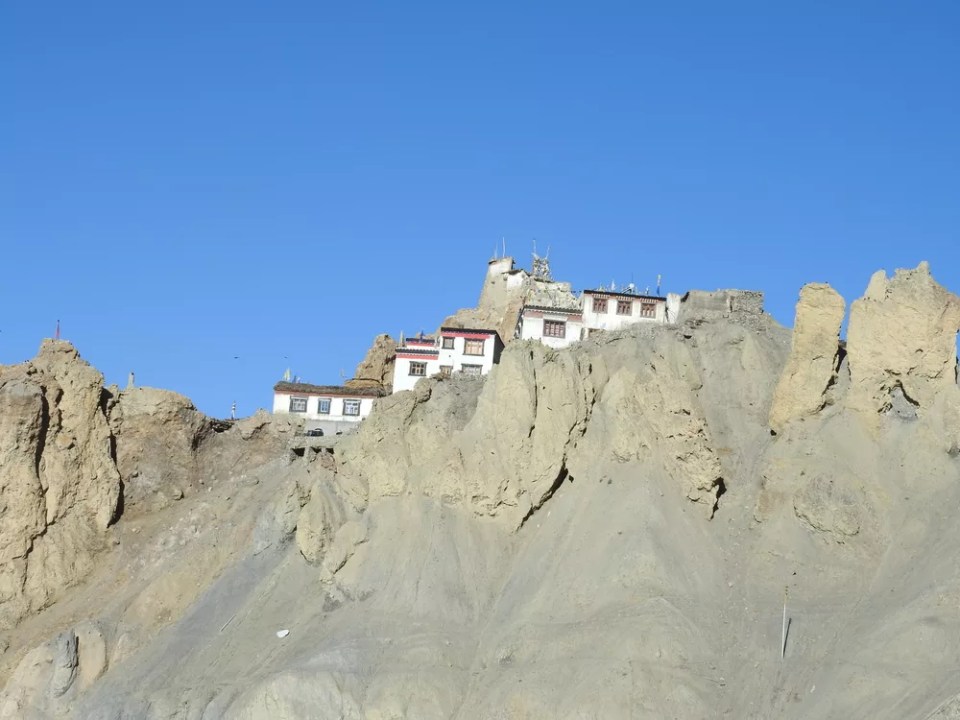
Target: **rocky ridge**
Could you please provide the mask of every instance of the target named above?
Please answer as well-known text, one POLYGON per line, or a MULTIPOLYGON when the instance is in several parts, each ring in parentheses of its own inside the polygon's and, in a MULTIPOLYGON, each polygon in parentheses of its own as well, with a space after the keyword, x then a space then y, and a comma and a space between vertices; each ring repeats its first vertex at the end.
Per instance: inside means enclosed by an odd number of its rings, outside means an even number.
MULTIPOLYGON (((0 605, 10 620, 0 635, 0 718, 252 718, 827 717, 956 718, 960 582, 953 571, 960 535, 949 509, 960 500, 956 366, 957 300, 921 267, 872 280, 865 298, 853 303, 845 352, 838 337, 844 301, 825 285, 802 290, 792 338, 744 294, 697 295, 676 324, 604 334, 559 352, 528 342, 512 343, 489 378, 430 379, 382 401, 357 435, 339 440, 299 438, 284 420, 261 415, 225 428, 195 413, 184 398, 138 389, 116 393, 66 345, 45 345, 36 361, 0 373, 0 483, 29 499, 57 487, 54 524, 89 526, 98 543, 73 544, 85 553, 87 573, 56 581, 43 603, 23 592, 0 605), (64 474, 44 479, 29 458, 45 455, 61 428, 77 437, 75 465, 42 464, 64 474), (33 399, 37 392, 67 419, 48 440, 33 399), (791 625, 782 661, 780 611, 786 597, 791 625)), ((0 548, 43 546, 52 529, 36 534, 47 508, 20 500, 19 524, 0 514, 0 548)))

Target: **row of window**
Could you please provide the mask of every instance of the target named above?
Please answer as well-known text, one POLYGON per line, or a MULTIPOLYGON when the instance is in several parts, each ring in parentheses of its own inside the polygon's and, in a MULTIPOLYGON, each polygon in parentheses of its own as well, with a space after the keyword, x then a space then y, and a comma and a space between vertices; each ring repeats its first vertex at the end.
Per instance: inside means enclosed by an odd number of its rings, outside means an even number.
MULTIPOLYGON (((343 416, 359 416, 361 403, 360 399, 343 399, 343 416)), ((290 412, 307 412, 307 403, 308 399, 304 397, 290 397, 290 412)), ((319 398, 318 403, 318 414, 330 414, 331 404, 331 398, 319 398)))
MULTIPOLYGON (((465 339, 464 348, 464 354, 482 356, 484 352, 485 339, 465 339)), ((451 336, 443 336, 441 340, 441 347, 446 350, 454 350, 455 337, 451 336)))
MULTIPOLYGON (((427 362, 410 362, 409 376, 424 377, 427 375, 427 362)), ((468 364, 463 364, 460 371, 468 375, 476 375, 478 376, 482 374, 482 365, 468 364)), ((449 377, 452 373, 453 367, 445 364, 439 367, 440 376, 449 377)))
MULTIPOLYGON (((640 306, 640 317, 652 318, 656 317, 656 302, 641 301, 640 306)), ((632 315, 634 302, 631 300, 617 300, 616 310, 616 314, 621 315, 632 315)), ((599 314, 608 312, 608 298, 603 298, 594 297, 591 299, 593 312, 599 314)))

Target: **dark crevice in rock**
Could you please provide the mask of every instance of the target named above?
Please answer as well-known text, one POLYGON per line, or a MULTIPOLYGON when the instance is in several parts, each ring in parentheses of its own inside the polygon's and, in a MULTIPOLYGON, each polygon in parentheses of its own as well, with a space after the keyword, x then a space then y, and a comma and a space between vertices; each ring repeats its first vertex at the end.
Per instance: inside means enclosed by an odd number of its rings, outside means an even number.
POLYGON ((38 433, 35 457, 35 469, 38 477, 41 477, 41 465, 50 425, 50 411, 45 389, 40 394, 41 405, 40 422, 38 433))
POLYGON ((551 486, 541 499, 539 503, 531 507, 520 523, 518 530, 523 527, 526 522, 546 503, 566 480, 573 482, 573 478, 569 473, 565 465, 561 468, 551 486))
POLYGON ((885 409, 886 414, 902 420, 916 420, 919 403, 905 392, 901 382, 898 380, 889 393, 889 399, 885 409))
POLYGON ((726 487, 723 478, 718 478, 716 484, 717 492, 715 497, 715 501, 711 510, 710 520, 714 518, 719 508, 721 498, 726 492, 726 487))
POLYGON ((125 505, 124 501, 125 491, 125 484, 121 478, 119 481, 119 489, 116 506, 112 517, 109 522, 110 526, 114 524, 123 516, 125 505))

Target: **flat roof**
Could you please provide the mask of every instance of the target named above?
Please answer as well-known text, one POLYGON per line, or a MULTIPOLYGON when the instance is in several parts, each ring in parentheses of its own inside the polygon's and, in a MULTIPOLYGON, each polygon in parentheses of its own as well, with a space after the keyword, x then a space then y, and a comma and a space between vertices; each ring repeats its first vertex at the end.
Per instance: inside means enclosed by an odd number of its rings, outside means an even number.
POLYGON ((350 397, 382 397, 388 394, 386 390, 380 387, 353 388, 342 386, 315 385, 306 383, 297 383, 285 381, 280 381, 274 387, 275 392, 299 394, 324 395, 350 397))
POLYGON ((412 355, 428 357, 434 356, 438 356, 440 351, 439 348, 433 347, 411 347, 401 346, 396 349, 396 355, 412 355))
POLYGON ((453 327, 446 326, 441 328, 441 333, 468 333, 477 334, 498 335, 497 330, 471 328, 453 327))
POLYGON ((581 314, 583 309, 578 307, 576 308, 538 305, 524 305, 521 312, 524 310, 531 310, 547 312, 552 312, 570 314, 581 314))
POLYGON ((619 296, 637 299, 645 299, 662 301, 666 301, 666 297, 629 292, 597 289, 595 290, 584 290, 582 294, 597 295, 595 294, 604 295, 619 296))

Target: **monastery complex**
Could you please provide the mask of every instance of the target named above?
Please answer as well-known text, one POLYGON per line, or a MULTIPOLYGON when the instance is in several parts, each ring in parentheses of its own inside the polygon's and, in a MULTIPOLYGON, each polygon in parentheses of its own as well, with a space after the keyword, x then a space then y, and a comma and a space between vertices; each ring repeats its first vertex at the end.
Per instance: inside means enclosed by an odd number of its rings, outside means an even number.
POLYGON ((315 385, 292 381, 288 376, 274 387, 273 412, 302 414, 309 432, 332 434, 351 430, 371 412, 377 398, 412 389, 422 377, 462 375, 483 377, 495 367, 506 344, 515 341, 536 341, 559 350, 599 332, 614 331, 639 323, 669 324, 676 322, 681 306, 681 295, 640 292, 631 284, 621 288, 613 286, 575 293, 569 283, 552 280, 548 260, 534 254, 531 272, 516 267, 513 257, 493 258, 489 263, 478 307, 464 309, 447 318, 435 334, 394 339, 380 335, 367 358, 358 369, 357 377, 340 386, 315 385))

